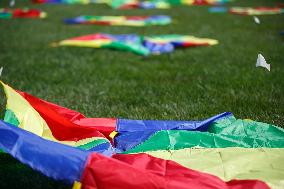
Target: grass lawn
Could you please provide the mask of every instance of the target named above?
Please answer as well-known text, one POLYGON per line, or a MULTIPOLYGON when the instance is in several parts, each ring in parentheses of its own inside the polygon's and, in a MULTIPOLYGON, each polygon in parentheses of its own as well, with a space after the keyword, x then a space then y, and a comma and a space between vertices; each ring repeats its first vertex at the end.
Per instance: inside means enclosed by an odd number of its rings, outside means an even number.
MULTIPOLYGON (((90 117, 114 117, 138 119, 167 119, 190 120, 203 119, 225 111, 230 111, 238 118, 249 118, 255 120, 275 124, 284 128, 284 36, 280 36, 279 32, 284 30, 284 15, 259 16, 261 24, 256 24, 251 16, 240 16, 228 14, 208 14, 208 7, 191 7, 181 6, 166 10, 113 10, 104 5, 33 5, 26 0, 16 2, 17 7, 25 6, 35 8, 40 8, 48 13, 48 17, 43 20, 22 19, 8 20, 0 20, 0 66, 4 67, 1 79, 13 87, 30 93, 44 99, 79 111, 90 117), (100 49, 65 47, 54 48, 50 47, 50 43, 71 37, 88 34, 96 32, 113 33, 113 34, 134 33, 146 35, 175 33, 180 34, 188 34, 200 37, 206 37, 219 40, 220 44, 216 46, 177 50, 173 53, 159 56, 152 56, 145 58, 128 52, 100 49), (175 22, 169 26, 135 27, 127 27, 63 25, 63 18, 78 16, 82 14, 107 15, 135 15, 166 14, 172 16, 175 22), (261 68, 255 68, 255 64, 258 53, 262 53, 271 67, 271 73, 261 68)), ((23 165, 6 154, 0 154, 0 188, 71 188, 63 183, 53 181, 23 165)), ((251 6, 271 5, 284 1, 270 0, 236 0, 228 5, 251 6)), ((9 0, 0 1, 0 7, 7 7, 9 0)))

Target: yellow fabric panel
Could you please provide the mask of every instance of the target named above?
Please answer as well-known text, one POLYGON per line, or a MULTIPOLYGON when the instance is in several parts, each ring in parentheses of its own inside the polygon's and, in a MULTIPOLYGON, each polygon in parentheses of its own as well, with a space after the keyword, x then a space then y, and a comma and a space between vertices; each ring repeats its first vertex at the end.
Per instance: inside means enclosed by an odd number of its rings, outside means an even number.
POLYGON ((61 143, 72 146, 78 146, 86 144, 94 140, 101 139, 103 138, 101 137, 93 137, 80 140, 76 142, 74 141, 59 141, 53 136, 51 131, 45 121, 35 109, 31 106, 27 100, 26 100, 19 94, 13 89, 9 86, 0 81, 3 86, 6 95, 7 101, 6 108, 12 111, 16 116, 19 122, 19 127, 23 129, 33 133, 46 139, 49 140, 61 143))
POLYGON ((174 150, 166 151, 164 150, 147 152, 147 153, 156 157, 172 160, 186 167, 208 173, 215 175, 224 180, 227 181, 234 179, 256 179, 264 181, 273 189, 284 189, 284 149, 280 148, 215 148, 207 149, 209 148, 197 149, 193 148, 191 149, 174 150))
MULTIPOLYGON (((88 138, 82 139, 76 142, 73 143, 75 144, 71 145, 77 147, 83 145, 84 145, 93 141, 101 139, 105 139, 107 138, 99 137, 92 137, 88 138)), ((70 144, 70 142, 67 142, 67 144, 70 144)))
POLYGON ((6 95, 7 101, 6 108, 12 111, 16 116, 19 122, 19 127, 23 129, 50 140, 55 140, 46 122, 45 121, 33 107, 19 94, 13 89, 9 86, 5 84, 1 81, 1 83, 3 86, 6 95))
POLYGON ((82 185, 80 182, 76 181, 75 180, 72 188, 73 189, 81 189, 82 185))
MULTIPOLYGON (((210 45, 214 45, 218 44, 218 40, 211 39, 207 38, 199 38, 192 36, 184 36, 183 38, 182 36, 182 41, 186 42, 203 43, 208 43, 210 45)), ((148 40, 152 42, 158 43, 162 43, 169 42, 174 39, 168 38, 170 39, 160 38, 161 39, 157 38, 153 38, 149 37, 151 38, 145 38, 148 40)))
POLYGON ((129 21, 124 21, 120 22, 114 22, 110 25, 117 25, 132 26, 144 26, 144 23, 142 22, 137 22, 133 21, 135 22, 129 21))
POLYGON ((112 41, 108 39, 104 39, 100 40, 89 41, 83 40, 64 40, 60 42, 59 43, 60 46, 74 46, 87 47, 100 48, 101 46, 110 44, 112 41))
POLYGON ((114 137, 119 133, 115 131, 114 131, 110 133, 109 136, 110 138, 114 139, 114 137))

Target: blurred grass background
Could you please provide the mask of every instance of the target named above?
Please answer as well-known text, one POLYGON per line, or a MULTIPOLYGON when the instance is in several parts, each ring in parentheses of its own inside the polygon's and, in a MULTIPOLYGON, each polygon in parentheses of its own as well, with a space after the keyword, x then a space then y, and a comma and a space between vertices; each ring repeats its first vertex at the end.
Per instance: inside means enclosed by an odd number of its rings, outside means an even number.
MULTIPOLYGON (((203 119, 225 111, 230 111, 238 118, 247 118, 284 127, 284 37, 279 34, 284 28, 284 15, 259 16, 261 24, 256 24, 251 16, 242 16, 227 14, 209 14, 207 6, 179 6, 166 10, 113 10, 105 5, 35 5, 26 0, 16 1, 16 7, 40 8, 48 13, 48 17, 42 20, 22 19, 0 20, 0 66, 4 67, 1 79, 16 89, 22 90, 44 99, 81 112, 90 117, 114 117, 134 119, 163 119, 194 120, 203 119), (117 34, 135 33, 145 35, 176 33, 211 38, 219 40, 220 44, 216 46, 185 49, 178 49, 174 53, 155 56, 143 57, 127 52, 104 49, 66 47, 52 48, 49 44, 68 38, 97 32, 117 34), (165 14, 173 17, 174 23, 167 26, 137 27, 81 25, 64 25, 62 20, 84 14, 95 15, 144 15, 165 14), (254 68, 258 52, 262 54, 271 65, 271 73, 261 68, 254 68)), ((0 154, 0 188, 71 188, 62 182, 55 182, 23 165, 6 154, 0 154)), ((226 6, 271 6, 284 1, 276 0, 236 0, 226 6)), ((0 7, 8 7, 9 0, 0 1, 0 7)))

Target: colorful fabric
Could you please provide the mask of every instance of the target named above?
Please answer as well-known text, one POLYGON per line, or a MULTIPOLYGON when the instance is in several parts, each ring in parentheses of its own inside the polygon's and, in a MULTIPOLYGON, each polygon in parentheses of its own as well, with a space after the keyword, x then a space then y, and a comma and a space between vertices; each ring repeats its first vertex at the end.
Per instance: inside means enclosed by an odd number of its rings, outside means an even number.
POLYGON ((199 188, 210 189, 214 188, 218 189, 222 188, 229 189, 244 189, 248 188, 255 189, 266 189, 270 188, 264 182, 256 180, 234 180, 225 182, 214 176, 204 173, 186 168, 172 161, 156 158, 145 154, 123 155, 114 155, 110 158, 93 152, 84 151, 68 146, 43 139, 31 133, 10 125, 4 122, 0 121, 0 147, 20 161, 41 172, 47 176, 57 180, 63 180, 69 183, 80 181, 82 188, 138 188, 145 189, 166 188, 170 189, 183 188, 199 188))
MULTIPOLYGON (((138 153, 157 150, 177 150, 187 148, 197 147, 204 148, 224 148, 231 147, 254 148, 284 148, 284 129, 277 127, 273 125, 254 121, 250 120, 246 120, 236 119, 233 115, 226 113, 221 114, 219 118, 215 119, 213 123, 212 122, 204 132, 196 132, 174 129, 176 130, 170 130, 158 131, 154 134, 149 137, 146 141, 138 145, 123 153, 138 153), (162 141, 158 143, 157 141, 162 141)), ((128 135, 131 135, 131 132, 128 132, 128 135)), ((133 135, 137 135, 134 132, 133 135)))
POLYGON ((87 118, 80 113, 43 100, 24 92, 17 91, 2 82, 7 101, 4 121, 0 121, 0 148, 25 164, 53 179, 65 181, 69 183, 77 182, 76 187, 87 188, 186 188, 231 188, 235 189, 246 188, 269 188, 268 184, 273 189, 283 188, 284 178, 283 160, 284 156, 284 129, 273 125, 254 121, 237 119, 230 113, 226 112, 202 121, 179 121, 137 120, 100 118, 87 118), (114 143, 108 140, 114 137, 114 143), (107 137, 110 133, 112 137, 107 137))
POLYGON ((101 1, 93 0, 31 0, 35 3, 39 3, 39 4, 43 3, 56 4, 83 4, 96 3, 101 1))
POLYGON ((151 0, 147 1, 133 0, 31 0, 35 3, 39 3, 60 4, 83 4, 98 3, 102 3, 107 4, 113 8, 116 9, 134 9, 138 8, 145 9, 167 9, 174 5, 217 5, 226 3, 231 0, 151 0))
POLYGON ((274 8, 270 7, 259 7, 255 8, 245 7, 232 7, 234 8, 230 8, 229 12, 233 14, 244 15, 268 15, 279 14, 284 13, 284 9, 278 8, 279 7, 274 8))
POLYGON ((166 25, 171 23, 171 17, 163 15, 151 16, 91 16, 83 15, 85 16, 81 16, 74 18, 70 19, 66 19, 63 21, 67 24, 90 24, 103 25, 124 26, 140 26, 161 25, 166 25))
POLYGON ((216 5, 226 3, 230 0, 188 0, 190 1, 182 0, 155 0, 149 1, 129 0, 113 0, 108 3, 112 8, 119 9, 132 9, 136 8, 149 9, 165 9, 169 8, 174 5, 216 5))
MULTIPOLYGON (((116 130, 118 134, 114 139, 114 143, 117 151, 119 152, 123 152, 131 149, 138 145, 145 144, 149 139, 149 137, 153 136, 155 133, 165 131, 165 132, 178 131, 202 131, 204 132, 208 130, 208 126, 212 123, 217 120, 232 115, 228 112, 226 112, 201 121, 171 121, 149 120, 134 120, 118 119, 116 130)), ((159 140, 163 138, 160 136, 159 140)), ((173 145, 172 141, 170 145, 173 145)))
POLYGON ((134 53, 140 55, 146 56, 152 54, 157 54, 168 53, 173 52, 177 48, 183 48, 201 46, 206 46, 219 44, 217 40, 202 38, 197 38, 192 36, 171 34, 167 35, 149 36, 140 36, 133 34, 112 35, 106 34, 96 33, 98 34, 94 34, 67 39, 59 42, 58 45, 61 46, 76 46, 81 47, 104 48, 108 48, 120 50, 129 51, 134 53))
POLYGON ((44 18, 48 15, 44 12, 36 9, 13 9, 15 10, 3 8, 1 9, 0 10, 0 18, 4 18, 8 19, 13 18, 44 18))
POLYGON ((210 9, 209 7, 209 12, 214 13, 221 13, 228 12, 232 14, 243 15, 250 15, 254 16, 265 15, 271 15, 284 13, 284 9, 280 7, 258 7, 254 8, 250 7, 234 7, 227 9, 229 8, 223 7, 211 7, 210 9))
POLYGON ((4 121, 5 121, 25 130, 31 132, 48 140, 54 141, 89 150, 101 143, 110 143, 103 134, 108 134, 115 129, 116 119, 92 118, 86 118, 81 114, 72 110, 44 101, 26 93, 18 91, 18 92, 2 82, 3 87, 7 98, 6 111, 4 121))
POLYGON ((283 188, 284 184, 284 173, 283 169, 284 161, 284 152, 283 148, 228 148, 194 149, 195 148, 187 149, 186 148, 179 150, 167 150, 147 152, 150 155, 168 160, 172 160, 188 168, 200 171, 217 176, 225 181, 229 181, 233 179, 255 179, 265 181, 271 188, 278 189, 283 188))

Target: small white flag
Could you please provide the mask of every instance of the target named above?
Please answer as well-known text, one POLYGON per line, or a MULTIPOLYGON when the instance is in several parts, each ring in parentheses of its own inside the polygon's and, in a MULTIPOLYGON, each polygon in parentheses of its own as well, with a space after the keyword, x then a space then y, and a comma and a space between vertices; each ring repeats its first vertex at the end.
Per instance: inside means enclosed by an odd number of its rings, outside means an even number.
POLYGON ((260 24, 260 21, 258 17, 254 16, 253 18, 254 18, 255 23, 260 24))
POLYGON ((11 0, 10 3, 10 7, 13 7, 15 4, 15 0, 11 0))
POLYGON ((270 64, 267 64, 267 63, 264 57, 260 54, 258 54, 257 62, 256 63, 256 67, 260 67, 258 66, 263 67, 269 70, 270 72, 270 64))
POLYGON ((3 66, 2 68, 1 66, 0 71, 0 77, 2 74, 3 66))

